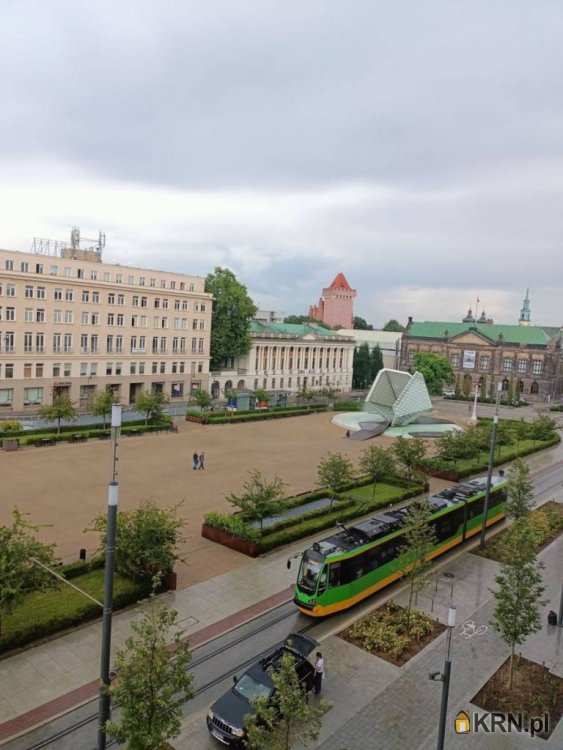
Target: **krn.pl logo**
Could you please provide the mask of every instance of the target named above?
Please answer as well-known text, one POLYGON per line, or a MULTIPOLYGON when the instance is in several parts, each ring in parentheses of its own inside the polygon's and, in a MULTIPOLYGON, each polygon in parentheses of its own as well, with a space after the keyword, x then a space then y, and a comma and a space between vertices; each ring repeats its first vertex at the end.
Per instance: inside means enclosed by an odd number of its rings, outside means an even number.
POLYGON ((469 733, 471 730, 470 718, 468 714, 464 711, 460 711, 457 715, 454 722, 454 728, 456 733, 459 734, 469 733))

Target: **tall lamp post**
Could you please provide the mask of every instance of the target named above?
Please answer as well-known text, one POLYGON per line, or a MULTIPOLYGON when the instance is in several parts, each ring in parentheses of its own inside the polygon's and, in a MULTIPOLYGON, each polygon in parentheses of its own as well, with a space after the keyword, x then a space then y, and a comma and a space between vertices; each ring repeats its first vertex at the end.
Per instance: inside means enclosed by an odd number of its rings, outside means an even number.
POLYGON ((486 528, 488 513, 490 498, 490 492, 492 480, 492 475, 494 464, 494 457, 496 445, 496 436, 497 432, 499 407, 502 388, 502 381, 497 384, 496 406, 491 433, 490 442, 489 458, 483 514, 483 522, 480 535, 480 548, 484 549, 486 540, 486 528))
POLYGON ((444 663, 443 672, 434 672, 429 675, 432 680, 442 682, 442 690, 437 745, 437 750, 444 750, 445 734, 451 672, 451 648, 453 632, 456 622, 456 607, 450 606, 448 612, 448 628, 446 657, 444 663))
POLYGON ((107 741, 106 724, 111 715, 110 678, 111 635, 112 621, 113 590, 115 559, 116 533, 119 489, 117 478, 117 453, 121 424, 121 404, 112 404, 111 424, 112 444, 112 478, 108 486, 107 509, 106 546, 104 577, 104 599, 102 629, 100 686, 99 695, 99 721, 97 743, 97 750, 105 750, 107 741))

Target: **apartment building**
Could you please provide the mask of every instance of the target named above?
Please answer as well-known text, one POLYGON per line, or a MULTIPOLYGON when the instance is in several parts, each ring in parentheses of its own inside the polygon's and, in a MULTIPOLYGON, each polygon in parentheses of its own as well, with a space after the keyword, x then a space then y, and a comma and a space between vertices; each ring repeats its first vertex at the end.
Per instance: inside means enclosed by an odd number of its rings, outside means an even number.
POLYGON ((208 388, 212 299, 204 290, 204 278, 195 276, 103 263, 99 251, 78 249, 69 245, 49 254, 0 250, 0 415, 35 411, 58 395, 67 394, 79 408, 86 410, 97 391, 110 388, 124 405, 132 404, 143 389, 164 392, 172 402, 184 400, 197 388, 208 388))

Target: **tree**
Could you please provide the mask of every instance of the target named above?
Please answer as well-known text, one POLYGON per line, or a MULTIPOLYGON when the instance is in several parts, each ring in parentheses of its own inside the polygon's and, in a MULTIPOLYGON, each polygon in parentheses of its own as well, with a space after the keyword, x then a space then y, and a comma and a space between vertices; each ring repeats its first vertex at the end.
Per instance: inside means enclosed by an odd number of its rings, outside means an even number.
POLYGON ((527 515, 533 506, 534 502, 534 493, 528 465, 521 458, 517 458, 510 467, 508 471, 506 511, 507 515, 513 519, 517 520, 527 515))
POLYGON ((291 315, 284 318, 284 323, 291 324, 313 324, 329 330, 333 330, 331 326, 323 322, 309 316, 305 315, 291 315))
POLYGON ((429 352, 418 352, 414 358, 414 369, 422 374, 431 395, 441 395, 444 384, 449 384, 454 382, 454 374, 450 363, 447 358, 437 354, 429 352))
POLYGON ((395 461, 392 453, 378 446, 370 446, 361 452, 359 461, 361 470, 373 479, 373 487, 372 498, 375 498, 376 485, 376 481, 384 476, 388 477, 394 475, 396 471, 395 461))
POLYGON ((48 421, 57 421, 57 434, 60 434, 62 420, 74 420, 77 416, 77 411, 69 397, 65 395, 54 396, 52 405, 43 405, 39 411, 39 416, 48 421))
POLYGON ((400 436, 396 440, 392 448, 396 458, 405 471, 406 476, 409 481, 413 479, 418 468, 422 463, 425 457, 426 449, 423 439, 417 437, 407 438, 400 436))
POLYGON ((373 330, 373 325, 367 323, 367 322, 364 318, 357 316, 353 316, 353 329, 360 330, 373 330))
POLYGON ((167 741, 177 736, 181 732, 182 705, 193 696, 192 682, 193 678, 188 669, 191 659, 188 642, 182 639, 177 612, 157 600, 153 596, 141 620, 130 623, 133 633, 118 652, 116 658, 118 677, 110 688, 112 698, 120 707, 118 722, 109 722, 107 726, 108 734, 120 743, 127 743, 128 750, 161 750, 167 741))
POLYGON ((209 407, 211 403, 211 398, 210 394, 206 391, 202 389, 197 389, 193 394, 193 398, 202 411, 209 407))
POLYGON ((256 389, 254 393, 257 402, 264 402, 268 403, 270 399, 268 394, 267 393, 264 389, 256 389))
POLYGON ((258 470, 250 471, 250 478, 243 484, 243 491, 241 495, 230 494, 226 500, 240 510, 246 521, 260 521, 260 531, 262 532, 264 518, 273 515, 279 510, 285 486, 284 482, 277 476, 271 481, 265 479, 258 470))
POLYGON ((263 698, 257 700, 254 705, 254 713, 247 716, 245 723, 247 731, 247 746, 252 750, 289 750, 297 744, 301 747, 306 747, 318 738, 322 722, 322 718, 328 709, 328 705, 322 699, 318 705, 309 704, 305 688, 301 683, 296 670, 294 656, 285 652, 277 669, 270 669, 270 676, 274 686, 273 700, 269 701, 263 698))
POLYGON ((213 295, 213 304, 211 338, 211 369, 220 369, 227 360, 246 354, 250 349, 251 344, 250 331, 250 322, 257 309, 254 303, 247 293, 247 288, 238 281, 234 273, 226 268, 216 267, 213 273, 208 274, 205 284, 205 291, 213 295))
POLYGON ((534 440, 548 440, 554 435, 557 428, 556 422, 553 419, 546 415, 539 415, 529 426, 529 436, 534 440))
POLYGON ((380 370, 384 368, 383 356, 380 348, 378 344, 376 344, 371 351, 370 356, 370 368, 369 383, 372 384, 380 370))
POLYGON ((326 458, 322 459, 317 468, 317 484, 322 488, 329 488, 331 499, 331 506, 345 486, 349 484, 353 481, 354 475, 353 465, 349 458, 337 453, 329 453, 326 458))
POLYGON ((112 409, 112 405, 118 401, 117 397, 111 390, 105 389, 98 392, 95 397, 91 407, 91 412, 96 416, 101 416, 103 419, 103 426, 105 430, 108 419, 111 415, 112 409))
POLYGON ((415 501, 410 505, 402 531, 405 543, 400 552, 399 567, 405 571, 404 575, 409 587, 409 593, 407 613, 407 629, 409 632, 410 618, 414 596, 426 586, 431 565, 429 558, 430 553, 437 542, 434 530, 430 522, 432 510, 427 501, 415 501))
POLYGON ((395 319, 390 319, 384 326, 382 330, 392 332, 403 332, 407 329, 403 326, 395 319))
POLYGON ((495 579, 498 589, 494 592, 496 605, 493 616, 492 625, 511 649, 508 688, 511 691, 513 684, 515 646, 522 645, 529 636, 541 629, 539 610, 540 600, 544 590, 539 566, 534 552, 535 534, 525 518, 514 523, 506 541, 510 548, 504 557, 505 561, 495 579))
POLYGON ((145 426, 149 420, 159 421, 163 415, 163 407, 167 402, 166 396, 163 392, 159 391, 150 392, 144 389, 137 397, 134 407, 145 415, 145 426))
POLYGON ((40 527, 28 522, 17 508, 12 509, 12 520, 10 525, 0 525, 0 572, 1 576, 0 595, 0 635, 2 631, 2 618, 12 612, 28 592, 42 590, 58 585, 56 579, 45 570, 33 562, 32 557, 49 567, 56 565, 54 554, 55 545, 42 543, 35 536, 40 527))
MULTIPOLYGON (((185 522, 177 516, 178 505, 165 508, 158 507, 153 501, 145 501, 137 509, 119 512, 117 519, 116 567, 118 571, 135 580, 149 582, 157 575, 163 576, 172 571, 175 563, 179 558, 178 547, 184 540, 180 534, 185 522)), ((103 513, 94 519, 92 527, 86 531, 96 530, 101 534, 100 551, 105 549, 107 521, 103 513)))
POLYGON ((356 389, 366 389, 371 383, 370 377, 371 363, 369 347, 367 343, 364 343, 354 350, 353 361, 353 377, 352 386, 356 389))

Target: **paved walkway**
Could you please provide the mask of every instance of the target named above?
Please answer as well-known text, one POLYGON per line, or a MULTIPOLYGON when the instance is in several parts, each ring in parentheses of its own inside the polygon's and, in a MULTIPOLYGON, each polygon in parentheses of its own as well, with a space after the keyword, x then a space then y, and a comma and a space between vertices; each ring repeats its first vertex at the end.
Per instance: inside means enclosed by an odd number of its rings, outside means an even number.
MULTIPOLYGON (((428 673, 441 670, 444 658, 446 634, 442 635, 403 668, 391 672, 388 664, 376 657, 364 656, 364 664, 357 669, 354 677, 356 688, 350 697, 347 683, 337 679, 332 686, 327 685, 326 697, 337 702, 336 714, 327 714, 318 750, 431 750, 436 746, 437 728, 441 696, 441 684, 429 681, 428 673), (378 685, 372 685, 375 663, 381 670, 382 679, 378 685), (341 720, 357 700, 355 709, 344 724, 341 720)), ((442 578, 432 603, 432 596, 420 597, 417 608, 433 613, 445 622, 450 591, 448 580, 454 580, 453 599, 457 609, 458 621, 453 640, 453 662, 447 726, 446 746, 450 749, 469 750, 560 750, 563 746, 563 721, 559 722, 549 741, 522 735, 455 735, 452 721, 459 710, 480 710, 470 702, 481 687, 508 657, 509 650, 489 624, 494 607, 494 601, 490 592, 499 564, 470 554, 461 556, 445 569, 456 576, 452 579, 442 578), (463 637, 464 625, 468 620, 488 628, 484 634, 470 638, 463 637)), ((546 625, 547 611, 558 607, 563 565, 563 536, 539 554, 545 566, 544 575, 546 604, 542 612, 542 630, 530 638, 522 649, 523 656, 539 663, 544 662, 553 673, 563 677, 563 629, 546 625)), ((396 599, 404 604, 407 594, 404 589, 396 599)))

